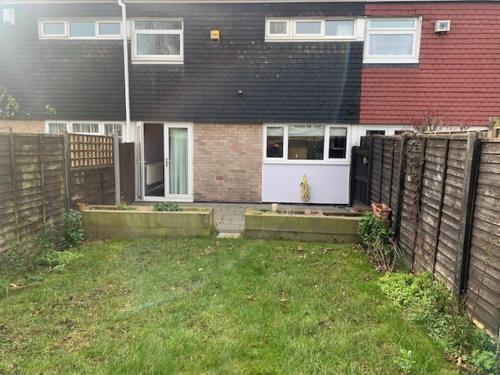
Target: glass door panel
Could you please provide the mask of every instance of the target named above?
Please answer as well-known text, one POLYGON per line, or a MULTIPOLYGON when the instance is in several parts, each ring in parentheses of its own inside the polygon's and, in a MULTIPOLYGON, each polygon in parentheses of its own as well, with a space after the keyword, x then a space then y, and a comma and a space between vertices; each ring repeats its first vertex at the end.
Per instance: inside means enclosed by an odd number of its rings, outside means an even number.
POLYGON ((168 127, 168 139, 169 159, 168 163, 169 187, 168 192, 172 195, 187 195, 189 192, 189 155, 188 128, 182 128, 168 127))

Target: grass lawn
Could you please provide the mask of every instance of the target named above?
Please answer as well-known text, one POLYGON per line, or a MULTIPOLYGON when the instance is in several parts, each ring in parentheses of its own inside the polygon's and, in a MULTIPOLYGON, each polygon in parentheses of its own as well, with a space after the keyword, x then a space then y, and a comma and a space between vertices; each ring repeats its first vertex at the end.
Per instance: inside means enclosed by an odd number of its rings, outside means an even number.
POLYGON ((109 242, 86 243, 81 250, 84 255, 69 265, 64 272, 44 272, 42 281, 14 292, 0 301, 0 374, 106 373, 121 374, 402 374, 398 361, 400 349, 412 350, 415 374, 453 374, 453 367, 445 361, 443 352, 417 326, 403 320, 399 311, 383 296, 376 283, 378 276, 362 253, 350 247, 290 242, 210 239, 194 240, 109 242))

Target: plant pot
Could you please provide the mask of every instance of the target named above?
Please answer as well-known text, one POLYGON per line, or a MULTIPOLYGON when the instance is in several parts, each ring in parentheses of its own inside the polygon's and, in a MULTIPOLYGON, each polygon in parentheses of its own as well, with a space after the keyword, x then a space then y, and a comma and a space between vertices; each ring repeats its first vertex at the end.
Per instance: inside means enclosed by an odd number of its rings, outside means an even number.
POLYGON ((383 220, 388 220, 390 216, 391 212, 391 208, 388 206, 382 203, 372 203, 371 205, 373 214, 377 217, 383 220))

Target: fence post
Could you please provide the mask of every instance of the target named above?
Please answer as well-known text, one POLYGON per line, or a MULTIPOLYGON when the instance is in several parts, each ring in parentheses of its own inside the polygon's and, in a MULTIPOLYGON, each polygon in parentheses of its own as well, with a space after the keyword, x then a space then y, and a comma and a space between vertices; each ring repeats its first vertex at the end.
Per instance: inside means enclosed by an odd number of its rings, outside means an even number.
MULTIPOLYGON (((121 198, 120 173, 120 164, 119 143, 119 139, 117 135, 113 133, 113 156, 115 187, 115 204, 119 206, 121 198)), ((351 170, 352 172, 352 167, 351 170)))
POLYGON ((373 135, 369 137, 368 159, 368 176, 367 189, 365 203, 369 205, 371 204, 371 189, 372 185, 373 163, 373 146, 374 142, 373 135))
MULTIPOLYGON (((349 192, 350 190, 349 199, 349 205, 351 206, 353 205, 354 197, 354 191, 356 168, 356 163, 357 151, 358 147, 354 145, 351 149, 351 160, 350 171, 349 192)), ((115 180, 115 184, 116 186, 116 182, 115 180)))
POLYGON ((71 156, 70 141, 68 132, 66 131, 64 134, 63 142, 64 144, 63 154, 64 166, 64 173, 65 205, 65 211, 68 211, 70 208, 70 186, 71 156))
POLYGON ((408 137, 408 133, 404 133, 401 138, 401 144, 399 156, 399 178, 397 182, 398 184, 397 208, 396 215, 395 228, 393 228, 397 242, 399 243, 400 228, 403 203, 404 191, 404 186, 406 175, 405 166, 406 168, 406 149, 408 137))
POLYGON ((14 135, 11 128, 10 130, 9 139, 10 162, 12 195, 14 212, 15 226, 15 230, 16 240, 18 241, 20 237, 19 228, 19 217, 17 200, 16 187, 16 167, 15 148, 14 135))
POLYGON ((41 188, 42 210, 42 216, 43 222, 45 225, 46 221, 46 204, 45 173, 45 161, 43 149, 43 139, 42 135, 38 135, 39 143, 39 158, 40 164, 39 164, 41 176, 41 188))
POLYGON ((466 286, 469 267, 470 246, 471 240, 473 215, 474 211, 475 195, 477 185, 477 181, 479 157, 479 146, 478 135, 475 131, 468 134, 466 152, 463 186, 463 196, 459 232, 454 285, 454 291, 457 296, 462 294, 465 290, 466 286))

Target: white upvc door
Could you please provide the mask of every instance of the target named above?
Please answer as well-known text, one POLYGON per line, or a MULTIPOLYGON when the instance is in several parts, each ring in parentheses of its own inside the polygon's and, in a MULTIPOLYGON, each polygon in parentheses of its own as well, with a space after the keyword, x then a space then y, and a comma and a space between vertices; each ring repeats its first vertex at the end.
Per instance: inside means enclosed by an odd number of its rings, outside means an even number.
POLYGON ((137 163, 136 170, 137 192, 137 199, 147 201, 166 201, 193 202, 193 127, 191 123, 168 123, 145 123, 139 123, 137 127, 136 140, 136 157, 137 163), (158 148, 157 137, 152 142, 151 135, 144 135, 150 126, 161 127, 163 136, 162 149, 163 156, 157 155, 151 161, 151 155, 147 156, 150 148, 158 148), (162 174, 158 169, 158 160, 160 160, 160 168, 164 169, 162 174), (155 145, 150 144, 155 141, 155 145))
POLYGON ((136 167, 135 171, 136 191, 136 200, 144 200, 144 185, 145 187, 144 170, 145 166, 144 159, 144 130, 143 123, 136 123, 135 134, 135 145, 136 167))
POLYGON ((164 128, 165 174, 165 198, 169 201, 181 201, 188 202, 193 201, 193 133, 192 124, 180 123, 165 123, 164 128))

